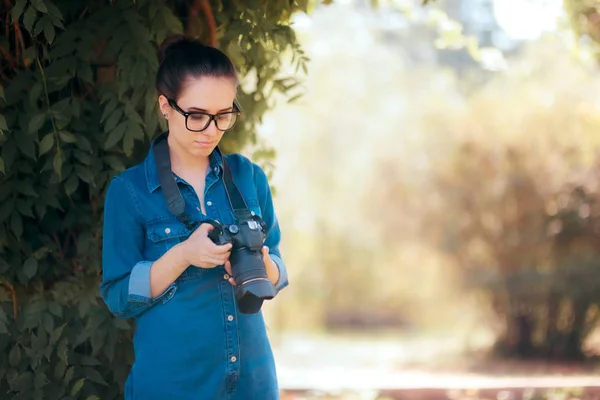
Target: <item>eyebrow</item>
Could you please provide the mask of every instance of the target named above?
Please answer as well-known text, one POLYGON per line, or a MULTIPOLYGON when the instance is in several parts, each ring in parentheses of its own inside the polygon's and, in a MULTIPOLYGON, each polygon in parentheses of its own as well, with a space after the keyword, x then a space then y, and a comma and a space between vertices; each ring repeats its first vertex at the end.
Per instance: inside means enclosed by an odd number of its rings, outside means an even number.
MULTIPOLYGON (((208 111, 204 109, 196 107, 190 107, 188 110, 188 112, 201 112, 208 113, 208 111)), ((232 111, 233 109, 233 107, 227 107, 229 108, 222 109, 217 112, 218 113, 232 111)))

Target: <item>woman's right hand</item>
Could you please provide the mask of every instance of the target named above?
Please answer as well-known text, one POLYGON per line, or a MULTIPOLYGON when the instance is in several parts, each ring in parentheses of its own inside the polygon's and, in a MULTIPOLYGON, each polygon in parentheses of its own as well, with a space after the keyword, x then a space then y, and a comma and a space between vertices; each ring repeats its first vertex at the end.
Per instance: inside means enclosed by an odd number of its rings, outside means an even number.
POLYGON ((228 243, 224 245, 216 245, 208 236, 209 232, 214 228, 211 224, 204 223, 199 226, 181 245, 184 258, 188 264, 202 268, 213 268, 219 265, 225 264, 229 257, 232 244, 228 243))

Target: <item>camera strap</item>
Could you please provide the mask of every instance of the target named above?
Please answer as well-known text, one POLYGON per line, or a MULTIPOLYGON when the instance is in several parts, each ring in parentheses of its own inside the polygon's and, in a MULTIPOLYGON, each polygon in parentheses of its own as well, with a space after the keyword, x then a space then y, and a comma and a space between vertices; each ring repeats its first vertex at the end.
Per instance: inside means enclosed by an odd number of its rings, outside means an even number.
MULTIPOLYGON (((168 133, 165 132, 156 139, 153 146, 158 178, 165 199, 170 212, 185 225, 188 230, 193 230, 197 224, 190 219, 185 212, 185 201, 182 196, 172 171, 169 149, 167 141, 168 133)), ((224 156, 218 147, 214 150, 221 156, 223 164, 223 176, 227 197, 237 220, 242 220, 251 218, 251 214, 239 190, 235 184, 230 168, 224 156)))

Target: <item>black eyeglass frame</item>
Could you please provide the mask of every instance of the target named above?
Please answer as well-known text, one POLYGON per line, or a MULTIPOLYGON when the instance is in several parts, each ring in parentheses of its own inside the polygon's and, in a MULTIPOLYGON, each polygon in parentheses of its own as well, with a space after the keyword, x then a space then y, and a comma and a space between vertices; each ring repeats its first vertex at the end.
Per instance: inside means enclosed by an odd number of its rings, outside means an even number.
POLYGON ((215 121, 215 125, 217 129, 223 132, 230 131, 236 126, 238 121, 241 114, 241 110, 234 100, 233 107, 233 111, 222 112, 215 114, 199 111, 190 112, 186 112, 178 106, 175 100, 167 98, 169 105, 179 113, 185 117, 185 125, 188 130, 194 132, 200 132, 205 130, 209 127, 213 120, 215 121), (209 117, 209 120, 203 128, 199 130, 193 130, 188 127, 188 117, 191 115, 205 115, 209 117), (224 130, 219 128, 217 117, 226 114, 236 114, 236 119, 233 125, 227 129, 224 130))

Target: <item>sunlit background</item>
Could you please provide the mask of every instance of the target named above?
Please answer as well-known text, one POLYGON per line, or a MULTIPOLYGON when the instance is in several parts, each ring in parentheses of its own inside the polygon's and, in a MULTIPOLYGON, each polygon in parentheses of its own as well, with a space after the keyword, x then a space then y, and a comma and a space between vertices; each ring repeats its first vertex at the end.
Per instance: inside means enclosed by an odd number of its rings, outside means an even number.
MULTIPOLYGON (((276 150, 272 183, 276 190, 276 207, 283 232, 282 252, 287 263, 291 285, 265 308, 285 398, 317 398, 372 399, 395 398, 390 390, 404 388, 443 390, 443 398, 465 398, 449 389, 567 388, 600 386, 600 370, 593 357, 600 352, 600 336, 596 331, 600 288, 600 229, 598 145, 600 141, 600 73, 583 46, 566 30, 562 0, 438 0, 424 7, 413 1, 390 1, 336 0, 333 5, 319 5, 310 16, 298 15, 294 26, 310 59, 308 78, 296 90, 302 97, 288 105, 282 99, 260 126, 261 141, 276 150)), ((527 394, 491 391, 487 398, 526 398, 527 394)))

